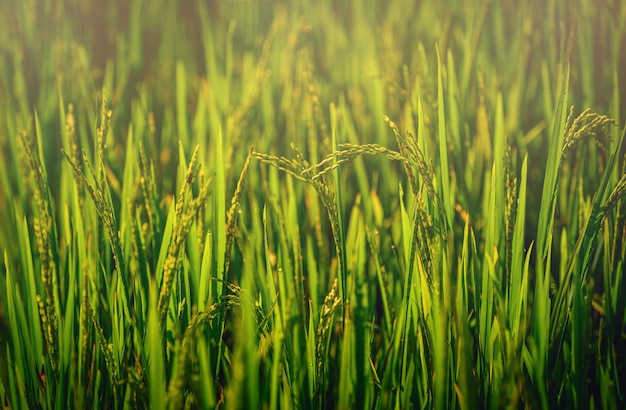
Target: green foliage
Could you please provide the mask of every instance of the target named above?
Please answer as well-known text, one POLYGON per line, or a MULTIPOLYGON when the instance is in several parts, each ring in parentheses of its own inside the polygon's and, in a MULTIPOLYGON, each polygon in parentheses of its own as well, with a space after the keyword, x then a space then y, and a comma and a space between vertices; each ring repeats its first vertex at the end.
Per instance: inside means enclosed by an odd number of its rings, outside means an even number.
POLYGON ((0 399, 8 408, 597 408, 626 407, 626 281, 626 139, 623 72, 626 38, 626 6, 620 1, 449 1, 445 2, 381 1, 111 1, 104 10, 87 1, 28 0, 0 8, 0 227, 0 399))

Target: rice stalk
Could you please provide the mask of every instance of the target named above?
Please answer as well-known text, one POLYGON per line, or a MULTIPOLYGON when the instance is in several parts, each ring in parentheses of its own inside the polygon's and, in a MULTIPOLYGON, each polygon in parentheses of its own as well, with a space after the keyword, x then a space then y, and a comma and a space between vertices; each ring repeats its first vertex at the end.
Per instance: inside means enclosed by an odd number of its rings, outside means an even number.
MULTIPOLYGON (((63 148, 60 151, 72 168, 74 175, 77 184, 83 186, 87 191, 91 197, 95 205, 99 217, 104 226, 106 235, 113 252, 113 256, 118 273, 119 272, 124 287, 128 292, 129 286, 125 262, 122 251, 122 248, 118 234, 118 221, 106 187, 106 183, 104 171, 99 172, 104 183, 94 180, 93 184, 90 183, 79 164, 75 162, 63 148)), ((84 150, 83 151, 83 159, 92 176, 95 175, 84 150)), ((100 168, 105 167, 101 164, 100 168)))
POLYGON ((329 292, 325 298, 320 313, 320 317, 316 331, 315 342, 316 371, 315 394, 318 398, 321 407, 326 400, 322 397, 326 390, 326 374, 327 370, 326 366, 326 362, 330 340, 330 330, 332 326, 335 310, 341 303, 341 299, 338 295, 338 284, 336 278, 329 292))
POLYGON ((104 331, 101 326, 94 310, 90 303, 88 304, 86 313, 90 318, 93 327, 96 331, 96 335, 98 346, 104 358, 104 362, 108 373, 109 384, 113 392, 114 399, 117 400, 118 391, 117 387, 119 380, 119 370, 117 361, 114 354, 114 345, 108 341, 104 334, 104 331))
POLYGON ((160 288, 157 307, 159 314, 159 320, 162 326, 165 322, 170 300, 174 278, 180 262, 181 253, 186 239, 198 210, 202 205, 205 198, 199 197, 191 199, 191 186, 197 176, 198 170, 196 162, 197 160, 198 146, 196 146, 188 165, 182 186, 179 192, 178 199, 175 206, 175 224, 171 240, 168 247, 167 256, 164 263, 162 281, 160 288))
MULTIPOLYGON (((339 275, 343 282, 340 292, 346 292, 345 285, 347 274, 344 262, 344 255, 343 244, 341 241, 341 227, 335 194, 326 183, 324 177, 314 178, 314 174, 308 161, 304 159, 302 154, 292 143, 292 148, 296 153, 296 159, 291 159, 255 152, 252 154, 262 162, 269 164, 301 181, 305 182, 314 187, 318 194, 327 213, 330 222, 337 259, 339 275)), ((346 298, 345 293, 341 297, 346 298)))
POLYGON ((54 241, 55 229, 50 200, 50 194, 44 169, 34 152, 31 140, 27 137, 26 132, 21 132, 20 137, 29 164, 33 186, 33 200, 39 216, 33 219, 33 227, 39 256, 41 263, 41 281, 44 287, 45 297, 43 298, 37 295, 41 319, 51 366, 54 373, 58 372, 59 348, 59 318, 57 310, 58 303, 57 294, 57 270, 54 258, 54 241))
POLYGON ((231 253, 236 233, 237 223, 240 211, 242 196, 246 181, 246 177, 249 169, 250 163, 253 153, 253 148, 251 148, 245 161, 237 183, 235 191, 231 199, 231 204, 227 213, 226 230, 226 239, 225 262, 224 271, 227 275, 230 269, 231 253))
MULTIPOLYGON (((198 343, 203 340, 200 329, 216 318, 220 317, 227 311, 239 306, 241 288, 234 285, 227 285, 230 291, 228 296, 224 296, 221 301, 208 306, 203 310, 194 314, 173 354, 173 361, 176 367, 168 384, 165 400, 166 408, 176 409, 183 408, 185 403, 186 390, 188 386, 193 380, 197 370, 193 369, 194 355, 198 347, 198 343)), ((195 390, 192 394, 199 396, 199 391, 195 390)))

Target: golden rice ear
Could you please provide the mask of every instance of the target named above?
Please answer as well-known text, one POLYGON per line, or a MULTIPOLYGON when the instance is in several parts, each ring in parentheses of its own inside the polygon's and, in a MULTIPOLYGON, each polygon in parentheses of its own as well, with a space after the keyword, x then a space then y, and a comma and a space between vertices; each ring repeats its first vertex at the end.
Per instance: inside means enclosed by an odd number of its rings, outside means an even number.
POLYGON ((582 111, 577 117, 573 119, 574 106, 571 106, 566 123, 566 127, 565 136, 563 141, 562 154, 562 161, 571 150, 575 145, 586 137, 592 137, 599 149, 606 153, 608 150, 607 143, 610 139, 609 133, 607 127, 610 124, 616 125, 614 120, 605 115, 594 113, 588 108, 582 111))
POLYGON ((32 221, 36 244, 41 266, 41 280, 44 290, 44 298, 37 293, 36 298, 42 327, 52 369, 55 374, 58 370, 59 360, 59 319, 57 307, 59 302, 58 297, 58 270, 55 256, 59 251, 56 239, 56 229, 51 200, 51 194, 44 165, 42 161, 43 156, 40 144, 35 148, 33 140, 24 132, 20 132, 20 137, 30 169, 31 182, 33 193, 33 200, 37 215, 32 221), (37 155, 35 149, 39 151, 37 155))

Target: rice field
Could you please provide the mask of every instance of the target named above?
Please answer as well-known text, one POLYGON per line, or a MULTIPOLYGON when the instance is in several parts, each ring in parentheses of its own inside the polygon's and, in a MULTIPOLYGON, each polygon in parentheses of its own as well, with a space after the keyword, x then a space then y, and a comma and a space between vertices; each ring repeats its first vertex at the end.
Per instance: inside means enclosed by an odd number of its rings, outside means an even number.
POLYGON ((84 0, 9 0, 0 4, 0 273, 0 398, 4 408, 275 409, 546 408, 626 408, 626 125, 626 3, 616 0, 448 0, 444 1, 264 0, 116 0, 101 4, 84 0))

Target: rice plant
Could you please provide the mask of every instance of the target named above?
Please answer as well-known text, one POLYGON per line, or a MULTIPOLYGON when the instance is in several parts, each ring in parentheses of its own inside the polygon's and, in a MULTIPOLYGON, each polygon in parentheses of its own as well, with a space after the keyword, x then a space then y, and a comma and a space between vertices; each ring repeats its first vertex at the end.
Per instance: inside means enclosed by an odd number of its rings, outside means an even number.
POLYGON ((517 2, 511 0, 423 2, 406 1, 112 1, 103 6, 80 0, 29 0, 0 5, 0 233, 0 306, 0 397, 5 408, 597 408, 618 409, 626 407, 626 282, 626 132, 624 103, 626 51, 626 7, 621 1, 517 2))

